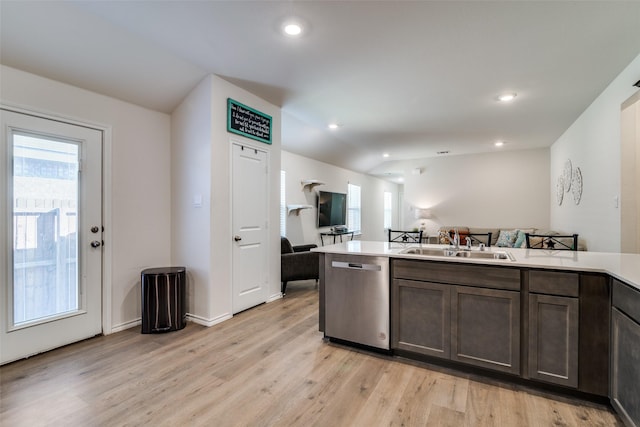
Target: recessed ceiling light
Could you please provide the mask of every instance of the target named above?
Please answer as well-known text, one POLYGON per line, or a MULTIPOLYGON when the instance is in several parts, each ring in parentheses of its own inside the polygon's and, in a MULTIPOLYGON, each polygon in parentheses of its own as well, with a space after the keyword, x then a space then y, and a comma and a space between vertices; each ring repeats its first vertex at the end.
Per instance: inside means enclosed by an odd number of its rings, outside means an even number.
POLYGON ((301 23, 300 23, 296 20, 290 20, 285 22, 282 26, 282 30, 284 34, 291 37, 295 37, 300 36, 303 32, 303 27, 301 23))
POLYGON ((382 157, 387 158, 391 155, 388 153, 384 153, 383 152, 382 157))
POLYGON ((329 129, 334 130, 338 129, 341 126, 337 123, 331 123, 328 125, 329 129))
POLYGON ((284 31, 287 35, 294 36, 300 35, 302 31, 302 28, 297 24, 291 23, 293 24, 288 24, 284 27, 284 31))
POLYGON ((509 102, 513 100, 514 100, 517 95, 516 93, 505 93, 500 95, 496 98, 501 102, 509 102))
POLYGON ((399 177, 398 176, 397 181, 401 183, 404 182, 404 178, 403 177, 399 177))
POLYGON ((500 147, 504 146, 505 142, 500 140, 498 142, 497 140, 494 144, 495 147, 500 147))

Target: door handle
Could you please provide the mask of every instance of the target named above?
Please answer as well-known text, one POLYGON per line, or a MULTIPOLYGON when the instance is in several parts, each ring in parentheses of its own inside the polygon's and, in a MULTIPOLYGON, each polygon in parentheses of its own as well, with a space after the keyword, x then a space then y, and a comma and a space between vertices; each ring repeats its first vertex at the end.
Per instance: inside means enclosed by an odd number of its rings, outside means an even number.
POLYGON ((236 241, 237 242, 242 240, 242 238, 240 236, 236 235, 234 237, 234 241, 236 241))
POLYGON ((102 243, 99 241, 95 240, 90 243, 90 244, 92 248, 96 248, 100 247, 102 243))

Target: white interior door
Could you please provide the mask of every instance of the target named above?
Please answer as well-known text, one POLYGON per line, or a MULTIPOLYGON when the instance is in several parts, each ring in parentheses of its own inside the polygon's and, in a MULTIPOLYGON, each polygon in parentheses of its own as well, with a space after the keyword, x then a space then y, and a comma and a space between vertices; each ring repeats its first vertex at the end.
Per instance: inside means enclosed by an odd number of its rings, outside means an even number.
POLYGON ((0 363, 6 363, 102 333, 101 317, 102 262, 102 131, 0 109, 1 136, 0 141, 0 239, 0 278, 1 282, 0 303, 0 363))
POLYGON ((232 154, 232 204, 233 252, 232 259, 233 314, 267 301, 268 294, 268 268, 267 261, 268 251, 267 236, 268 214, 267 204, 268 198, 268 166, 267 152, 234 143, 232 154))

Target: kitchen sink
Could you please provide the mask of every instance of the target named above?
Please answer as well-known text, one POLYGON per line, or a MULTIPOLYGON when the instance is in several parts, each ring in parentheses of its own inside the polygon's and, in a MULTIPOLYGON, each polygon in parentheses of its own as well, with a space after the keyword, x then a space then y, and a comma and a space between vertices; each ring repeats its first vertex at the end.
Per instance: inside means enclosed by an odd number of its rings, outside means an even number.
POLYGON ((515 261, 515 259, 510 252, 502 251, 484 251, 459 249, 459 250, 448 248, 443 249, 431 248, 411 247, 400 252, 404 254, 409 254, 433 256, 467 258, 482 259, 501 259, 515 261))

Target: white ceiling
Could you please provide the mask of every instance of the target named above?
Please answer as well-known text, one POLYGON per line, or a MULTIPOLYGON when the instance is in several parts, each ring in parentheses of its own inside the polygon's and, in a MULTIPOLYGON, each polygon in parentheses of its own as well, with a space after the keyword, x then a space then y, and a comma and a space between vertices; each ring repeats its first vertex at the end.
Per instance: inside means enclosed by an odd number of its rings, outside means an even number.
POLYGON ((117 1, 45 2, 1 0, 0 5, 0 60, 3 64, 111 96, 169 114, 204 76, 213 72, 283 108, 283 146, 286 150, 360 172, 389 173, 398 160, 431 157, 438 151, 448 150, 452 155, 493 151, 495 139, 507 140, 504 150, 550 146, 623 68, 640 53, 640 1, 440 1, 117 1), (286 38, 279 31, 282 21, 296 15, 307 23, 305 36, 297 39, 286 38), (517 99, 509 105, 497 103, 494 97, 505 91, 517 91, 517 99), (337 132, 326 129, 331 120, 343 124, 337 132), (392 155, 383 160, 383 151, 392 155))

